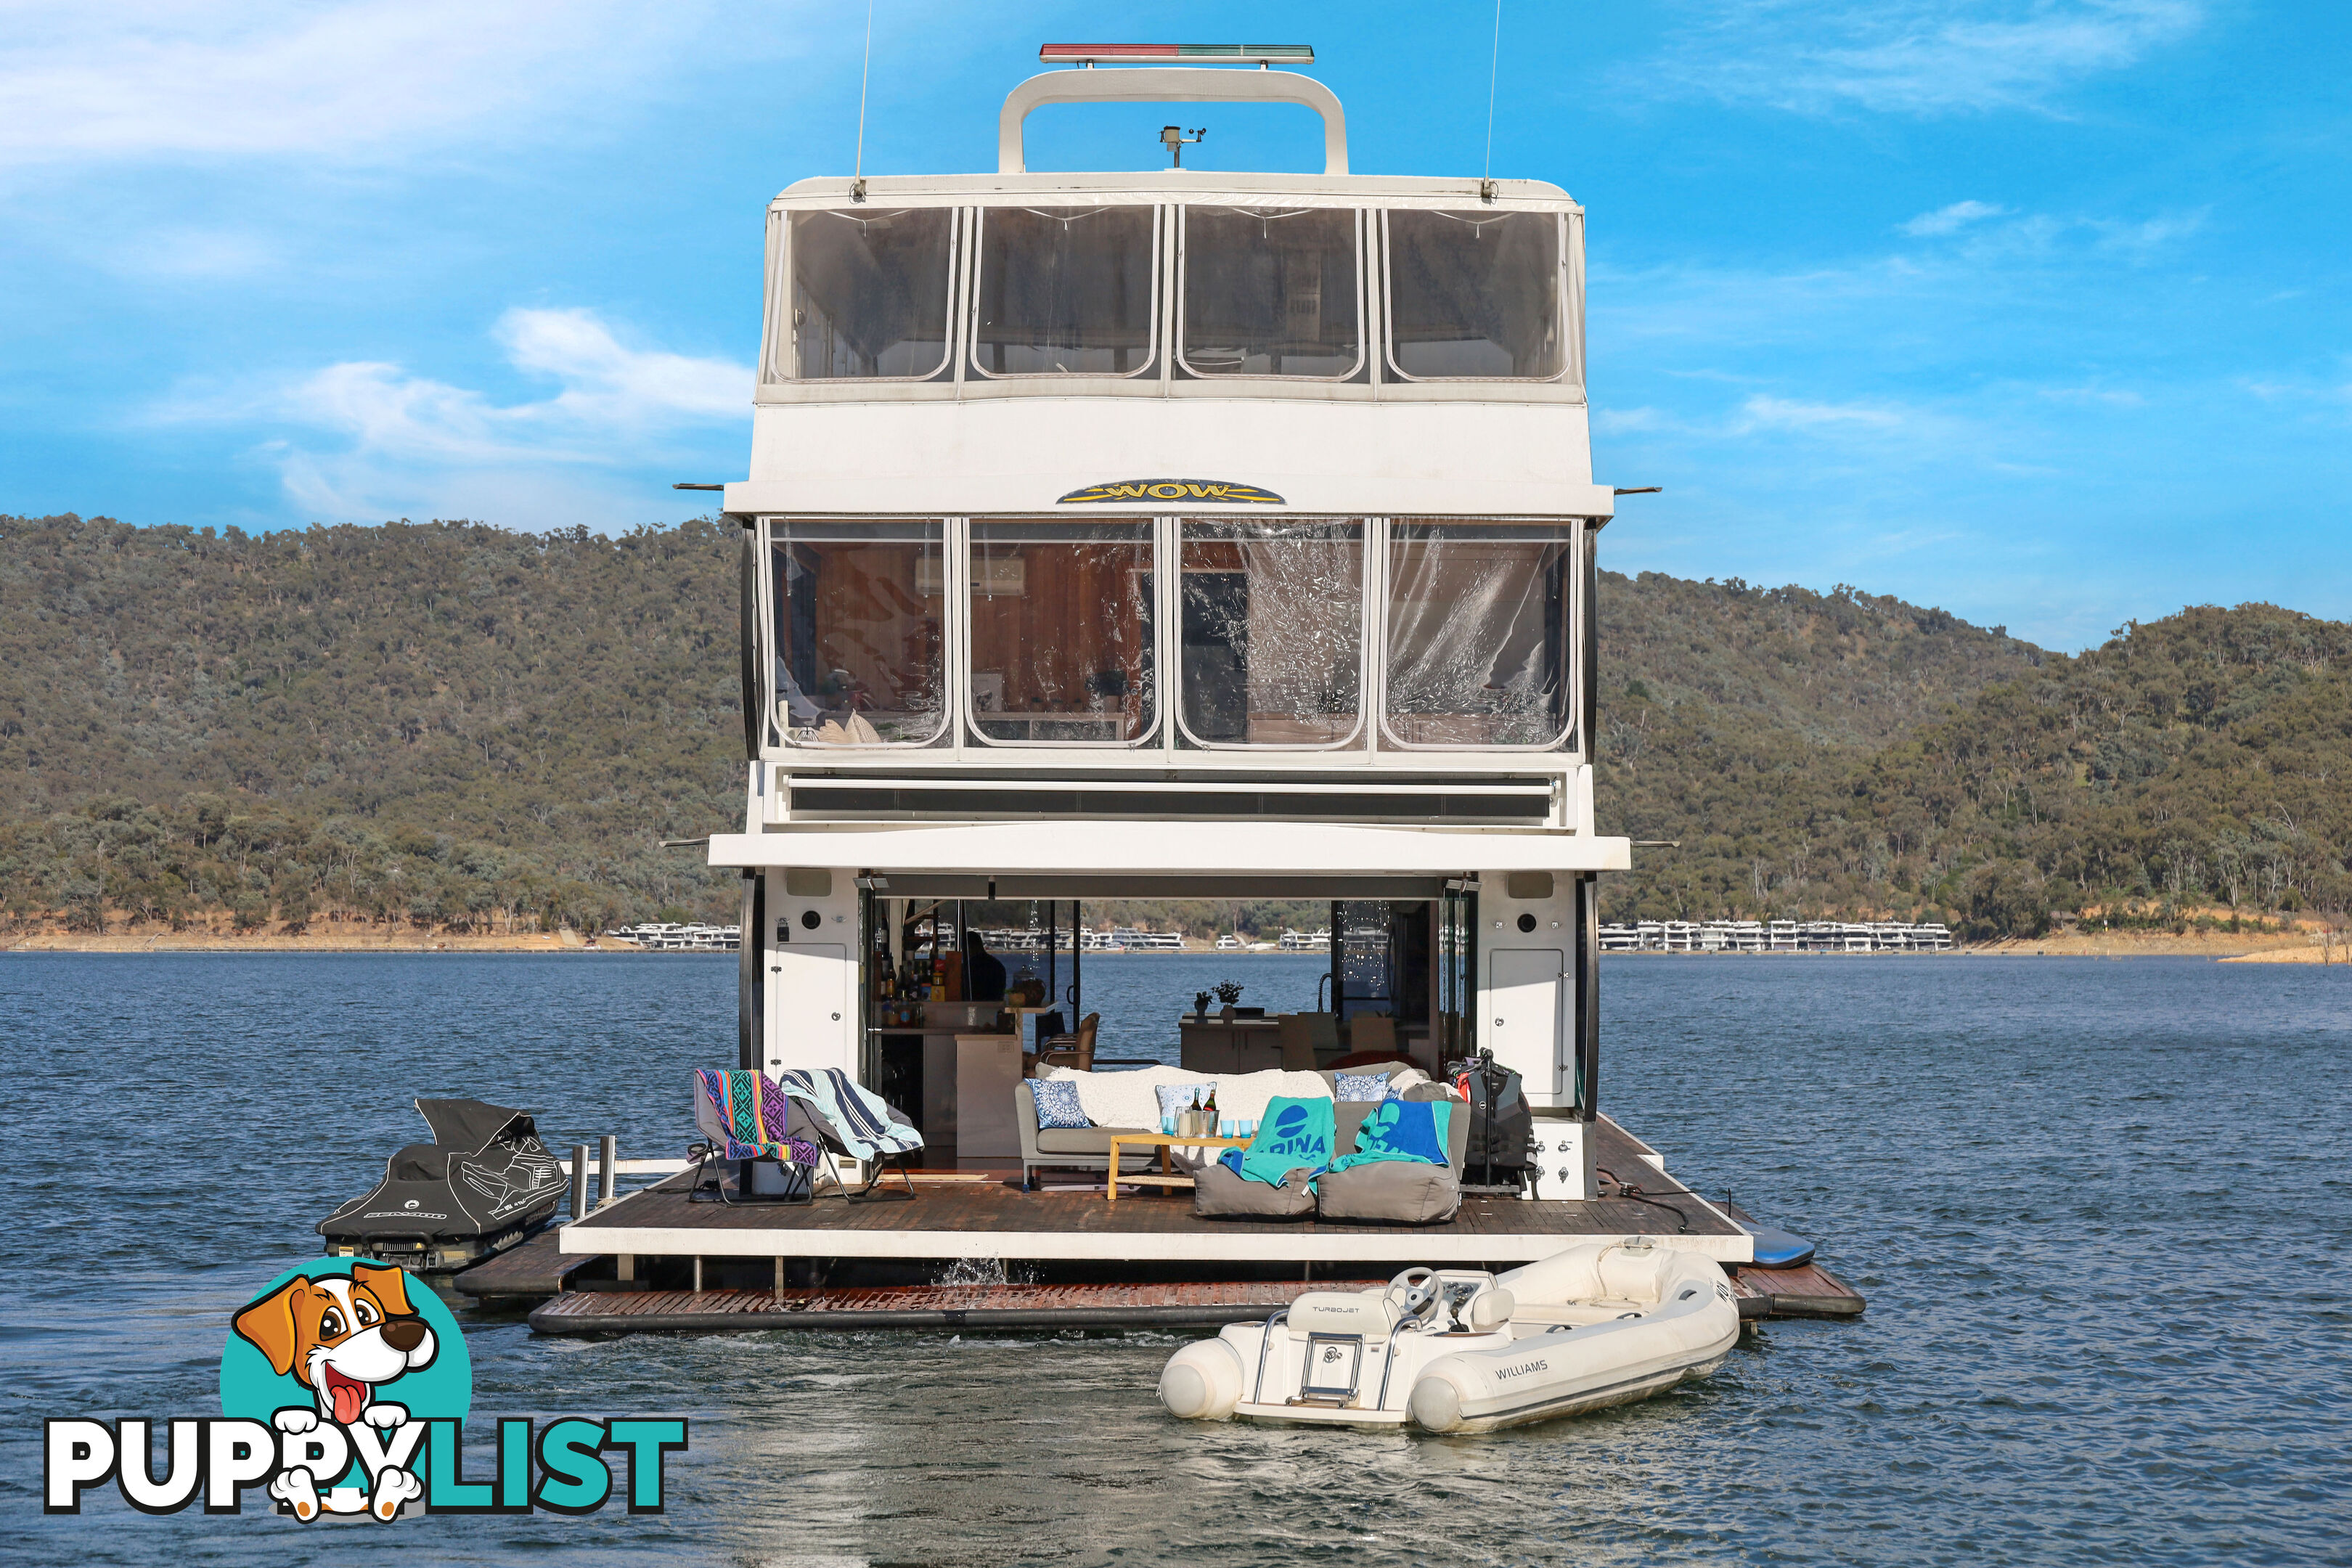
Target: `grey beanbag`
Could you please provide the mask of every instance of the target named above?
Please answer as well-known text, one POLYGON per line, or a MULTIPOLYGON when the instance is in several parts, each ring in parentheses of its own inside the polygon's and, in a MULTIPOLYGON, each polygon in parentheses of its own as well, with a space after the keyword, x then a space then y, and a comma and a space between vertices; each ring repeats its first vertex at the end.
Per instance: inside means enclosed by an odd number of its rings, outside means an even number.
POLYGON ((1309 1173, 1304 1167, 1288 1173, 1280 1187, 1246 1180, 1221 1163, 1211 1163, 1196 1173, 1193 1206, 1197 1216, 1242 1216, 1264 1218, 1297 1218, 1314 1215, 1318 1200, 1309 1186, 1309 1173))
POLYGON ((1327 1220, 1376 1221, 1408 1224, 1433 1224, 1450 1219, 1461 1204, 1458 1174, 1449 1167, 1403 1161, 1382 1161, 1358 1165, 1318 1178, 1320 1217, 1327 1220))

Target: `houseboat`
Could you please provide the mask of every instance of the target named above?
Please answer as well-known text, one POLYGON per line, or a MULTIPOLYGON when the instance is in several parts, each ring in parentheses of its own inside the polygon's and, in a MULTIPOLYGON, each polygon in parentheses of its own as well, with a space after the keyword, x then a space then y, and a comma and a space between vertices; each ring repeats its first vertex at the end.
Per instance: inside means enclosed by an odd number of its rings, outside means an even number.
MULTIPOLYGON (((1602 1114, 1597 878, 1629 868, 1630 844, 1593 820, 1596 551, 1614 495, 1591 474, 1584 353, 1584 210, 1541 180, 1353 174, 1339 100, 1294 64, 1305 50, 1059 47, 1003 103, 993 174, 803 179, 766 211, 766 303, 748 476, 724 486, 723 513, 740 530, 745 801, 741 828, 709 838, 709 863, 741 875, 740 1066, 770 1073, 836 1068, 903 1111, 925 1140, 908 1202, 690 1207, 677 1183, 632 1195, 564 1227, 563 1253, 615 1257, 623 1279, 759 1284, 919 1281, 961 1258, 1039 1282, 1384 1278, 1400 1264, 1507 1266, 1638 1231, 1733 1266, 1753 1258, 1748 1230, 1667 1174, 1660 1155, 1602 1114), (1188 1194, 1026 1183, 1014 1099, 1035 1068, 1037 1012, 1085 1016, 1084 958, 1122 935, 1084 923, 1089 900, 1307 900, 1328 905, 1328 928, 1277 945, 1329 954, 1328 984, 1296 1030, 1321 1065, 1387 1051, 1433 1074, 1484 1052, 1517 1077, 1536 1129, 1525 1177, 1436 1225, 1234 1224, 1196 1217, 1188 1194), (1102 102, 1291 103, 1321 117, 1319 173, 1030 172, 1024 133, 1033 110, 1102 102), (1044 1007, 1002 1010, 961 991, 962 958, 992 932, 1022 934, 995 961, 1041 982, 1044 1007), (913 963, 933 1009, 890 1004, 913 963)), ((1281 1066, 1293 1022, 1170 1016, 1164 1057, 1281 1066)))

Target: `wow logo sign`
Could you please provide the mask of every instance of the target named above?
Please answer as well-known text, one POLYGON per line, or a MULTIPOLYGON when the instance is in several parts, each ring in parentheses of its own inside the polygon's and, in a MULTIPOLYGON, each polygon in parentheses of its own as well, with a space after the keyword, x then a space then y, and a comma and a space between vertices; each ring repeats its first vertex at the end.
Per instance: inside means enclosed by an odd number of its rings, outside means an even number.
POLYGON ((629 1511, 663 1511, 665 1456, 688 1446, 684 1418, 499 1420, 488 1477, 467 1477, 464 1431, 473 1384, 463 1331, 440 1300, 396 1267, 328 1258, 290 1270, 234 1315, 221 1365, 221 1418, 91 1420, 52 1417, 45 1426, 45 1512, 79 1513, 84 1489, 112 1480, 130 1507, 149 1514, 177 1513, 202 1496, 206 1513, 240 1512, 245 1490, 261 1489, 279 1510, 307 1523, 325 1513, 367 1515, 383 1522, 415 1511, 461 1513, 595 1512, 614 1489, 606 1452, 625 1452, 629 1511), (164 1439, 160 1474, 152 1453, 158 1426, 164 1439))

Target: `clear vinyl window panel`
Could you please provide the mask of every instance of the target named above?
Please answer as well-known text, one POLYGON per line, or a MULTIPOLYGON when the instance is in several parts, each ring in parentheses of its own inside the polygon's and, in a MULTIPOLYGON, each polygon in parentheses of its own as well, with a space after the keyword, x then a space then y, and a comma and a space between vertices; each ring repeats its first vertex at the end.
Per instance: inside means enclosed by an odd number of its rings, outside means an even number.
POLYGON ((1559 749, 1567 743, 1570 728, 1574 529, 1563 524, 1464 523, 1402 521, 1391 524, 1382 731, 1386 745, 1429 749, 1559 749))
POLYGON ((971 524, 968 689, 972 729, 986 742, 1003 745, 1132 746, 1154 734, 1158 719, 1155 658, 1153 527, 1148 520, 991 521, 971 524))
POLYGON ((1358 214, 1351 210, 1193 206, 1182 210, 1182 324, 1178 363, 1192 376, 1295 377, 1341 380, 1358 374, 1364 359, 1358 214))
POLYGON ((1391 370, 1406 379, 1554 380, 1568 371, 1569 325, 1561 217, 1551 213, 1454 212, 1399 209, 1385 213, 1388 351, 1391 370))
POLYGON ((946 736, 944 531, 939 521, 827 523, 789 521, 771 524, 771 588, 774 619, 773 698, 777 722, 793 745, 824 747, 928 745, 946 736))
POLYGON ((950 366, 954 212, 947 207, 913 209, 798 212, 790 216, 791 327, 789 374, 800 380, 925 380, 943 374, 950 366))
POLYGON ((986 209, 979 214, 971 351, 973 368, 983 376, 1137 376, 1154 365, 1155 283, 1159 216, 1153 205, 986 209))
POLYGON ((1181 523, 1179 732, 1185 742, 1201 747, 1330 748, 1347 744, 1360 734, 1364 529, 1358 521, 1208 520, 1181 523))

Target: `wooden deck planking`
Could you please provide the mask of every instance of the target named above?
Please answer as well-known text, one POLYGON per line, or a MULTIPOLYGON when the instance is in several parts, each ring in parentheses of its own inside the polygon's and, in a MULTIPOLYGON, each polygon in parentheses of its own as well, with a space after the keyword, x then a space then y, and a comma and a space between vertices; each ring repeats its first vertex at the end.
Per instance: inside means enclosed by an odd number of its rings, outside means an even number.
MULTIPOLYGON (((1381 1283, 1375 1279, 1201 1281, 1129 1284, 986 1285, 802 1289, 782 1291, 730 1289, 568 1293, 547 1302, 530 1315, 533 1331, 553 1335, 589 1335, 647 1331, 851 1331, 1206 1328, 1262 1318, 1308 1290, 1357 1290, 1381 1283)), ((1865 1308, 1862 1298, 1823 1269, 1764 1270, 1734 1267, 1729 1271, 1743 1319, 1856 1316, 1865 1308)))
POLYGON ((452 1277, 451 1283, 456 1289, 477 1300, 523 1300, 551 1296, 563 1289, 571 1275, 594 1260, 594 1255, 566 1254, 561 1251, 558 1235, 552 1228, 452 1277))
MULTIPOLYGON (((1848 1318, 1859 1316, 1866 1310, 1866 1299, 1816 1261, 1792 1268, 1769 1269, 1750 1266, 1730 1269, 1736 1293, 1762 1300, 1764 1308, 1752 1315, 1811 1318, 1848 1318)), ((1743 1315, 1750 1315, 1744 1301, 1743 1315)))
MULTIPOLYGON (((567 1236, 583 1239, 602 1231, 651 1227, 719 1234, 745 1231, 928 1231, 944 1229, 1094 1235, 1186 1235, 1275 1228, 1307 1235, 1410 1235, 1448 1231, 1492 1235, 1676 1234, 1675 1216, 1649 1205, 1612 1199, 1578 1201, 1465 1198, 1458 1218, 1444 1225, 1407 1226, 1307 1220, 1203 1219, 1193 1215, 1189 1198, 1145 1195, 1107 1204, 1100 1194, 1025 1194, 1009 1185, 930 1189, 909 1200, 853 1204, 824 1197, 811 1205, 690 1203, 684 1192, 651 1189, 565 1228, 567 1236)), ((1693 1206, 1688 1235, 1741 1235, 1728 1221, 1693 1206)))
POLYGON ((555 1336, 644 1331, 789 1330, 826 1332, 870 1329, 1206 1328, 1264 1318, 1307 1289, 1359 1289, 1379 1282, 1351 1279, 1339 1281, 1218 1281, 1150 1284, 986 1285, 791 1289, 782 1292, 744 1290, 662 1291, 625 1295, 572 1293, 551 1300, 530 1314, 532 1330, 555 1336))

